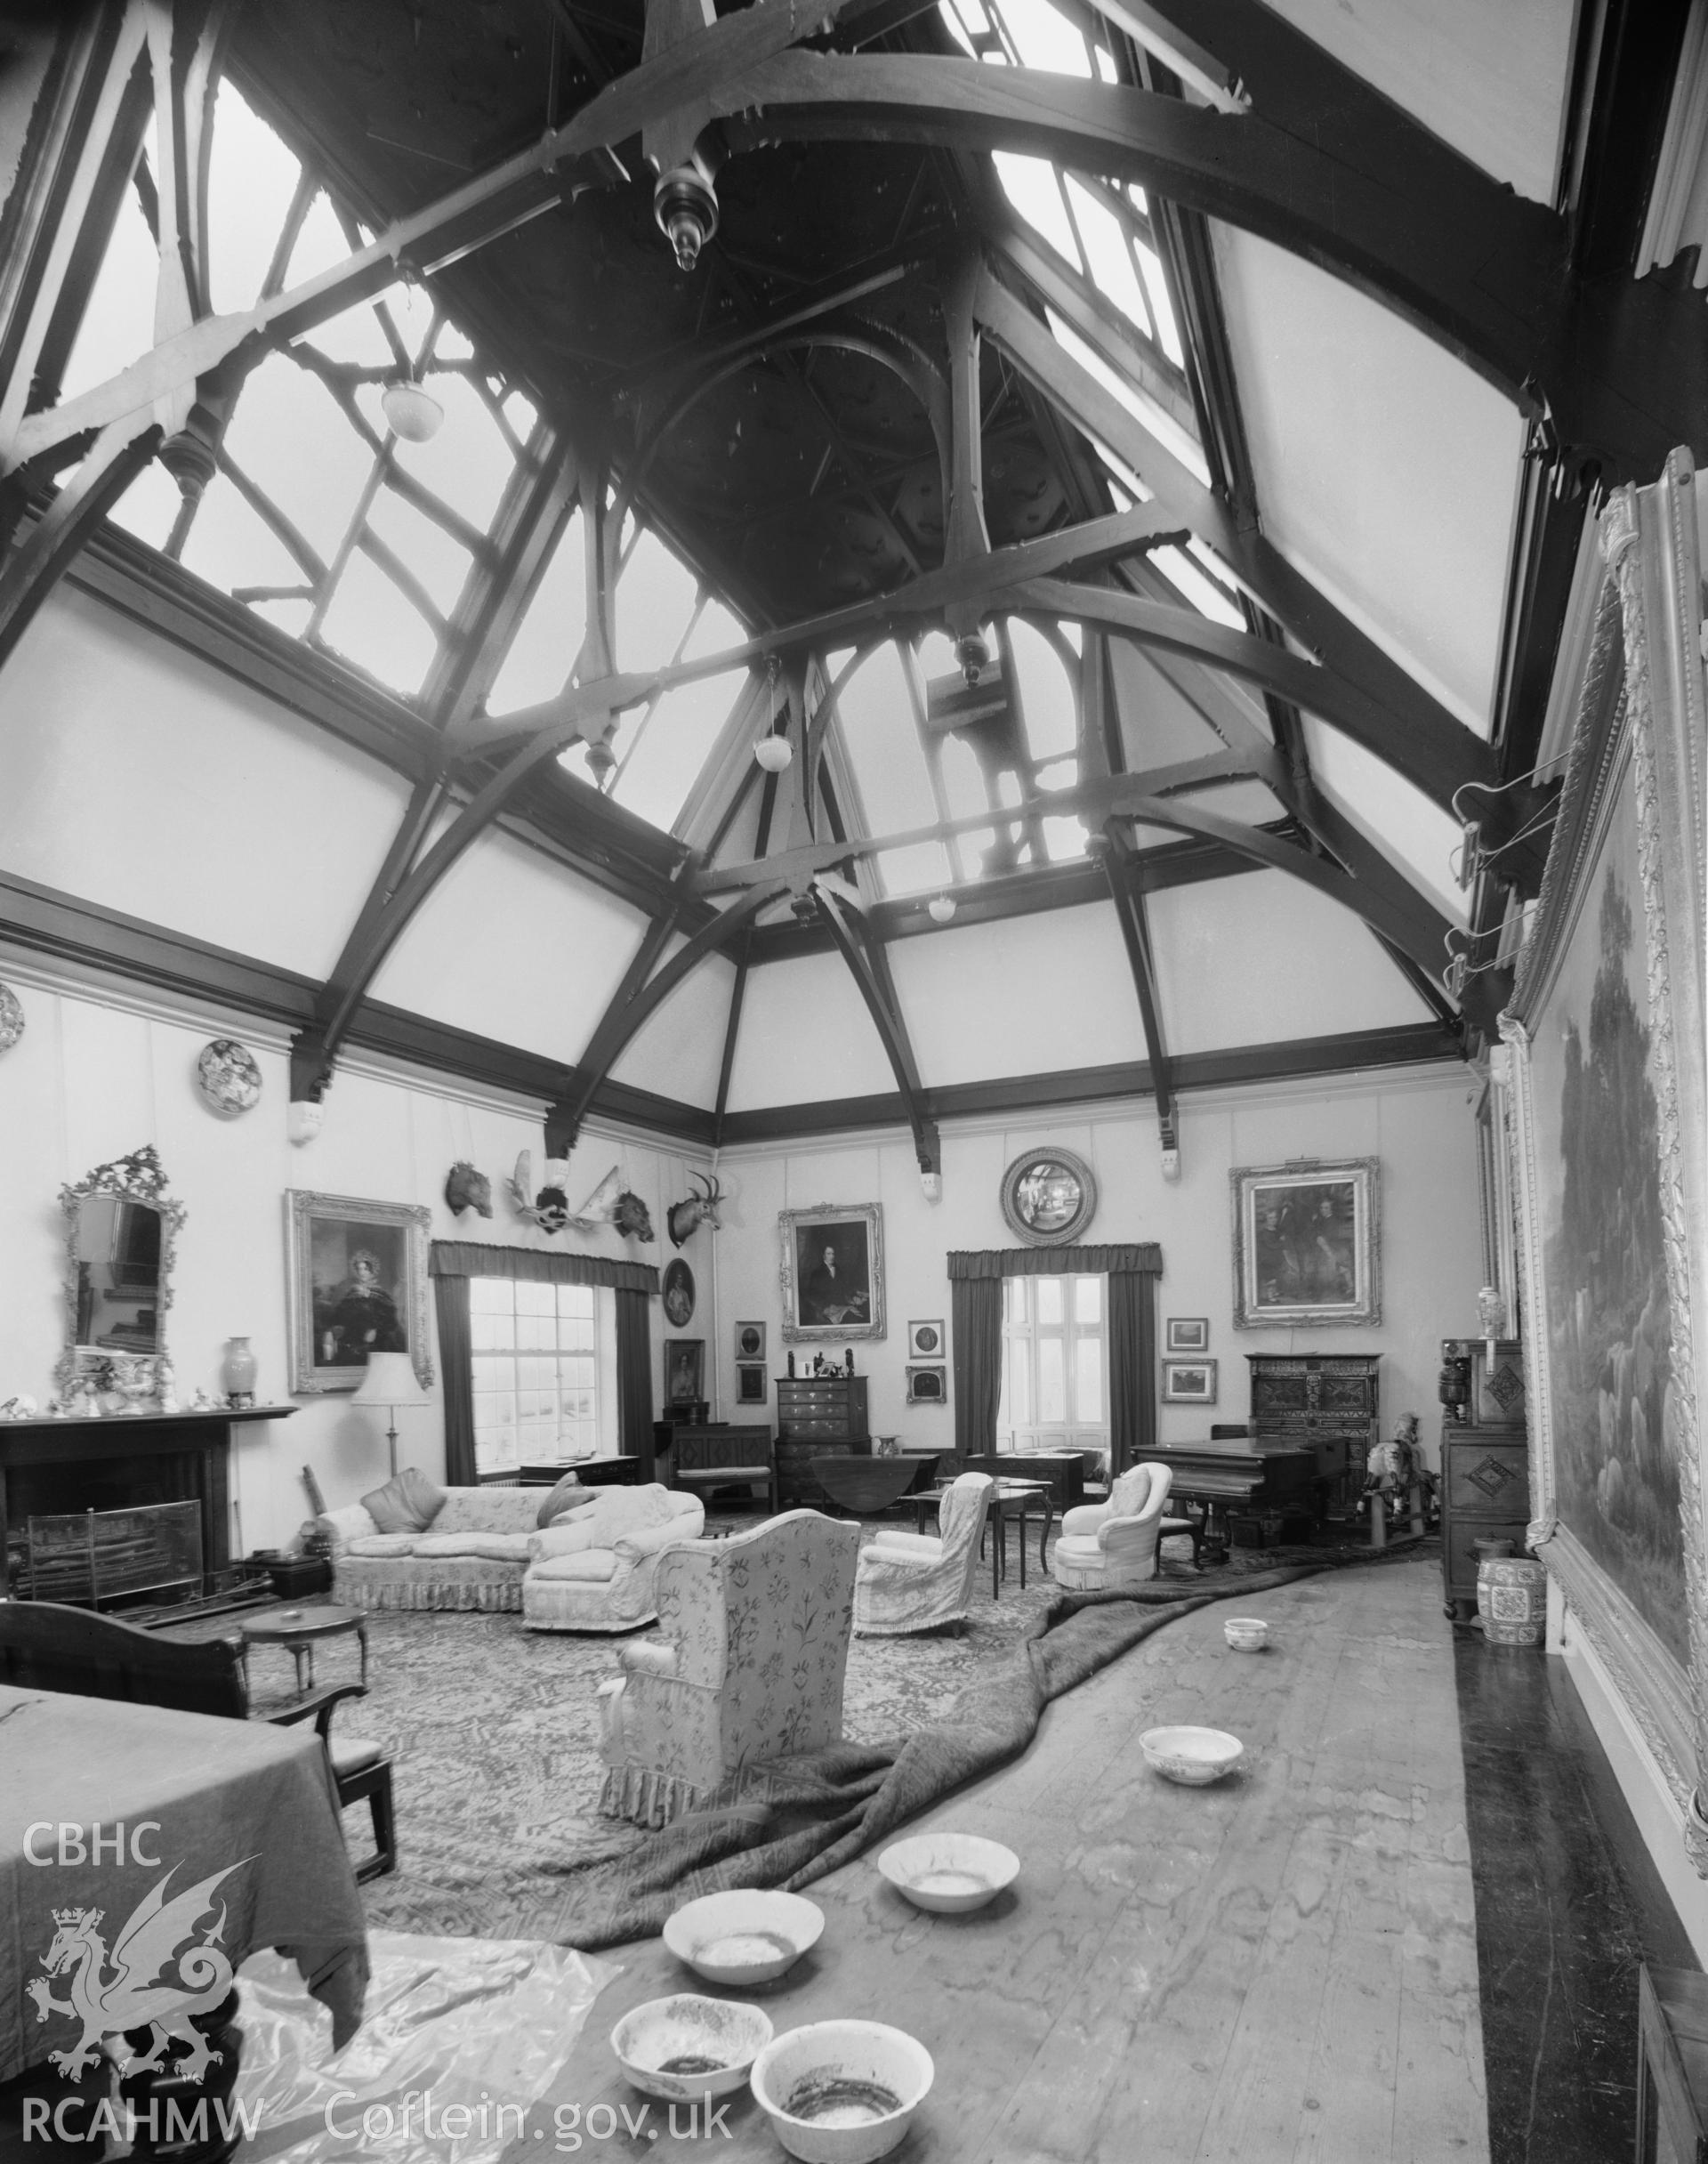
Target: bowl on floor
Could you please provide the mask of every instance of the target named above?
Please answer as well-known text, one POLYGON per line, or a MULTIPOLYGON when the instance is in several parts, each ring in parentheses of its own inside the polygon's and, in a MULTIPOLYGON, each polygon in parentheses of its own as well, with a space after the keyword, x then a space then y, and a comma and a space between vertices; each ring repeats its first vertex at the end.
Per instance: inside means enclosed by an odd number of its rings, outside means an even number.
POLYGON ((1187 1725, 1159 1728, 1144 1732, 1139 1740, 1146 1759, 1153 1770, 1175 1781, 1187 1785, 1208 1785, 1232 1772, 1244 1757, 1244 1746, 1236 1736, 1213 1729, 1187 1725))
POLYGON ((773 2039, 773 2024, 760 2007, 741 2002, 681 1994, 642 2003, 623 2017, 611 2031, 611 2046, 628 2080, 645 2094, 665 2100, 683 2101, 732 2093, 747 2081, 759 2054, 773 2039))
POLYGON ((880 1872, 917 1907, 937 1913, 965 1913, 984 1906, 1018 1877, 1019 1858, 1003 1845, 978 1837, 946 1831, 919 1835, 889 1845, 877 1858, 880 1872))
POLYGON ((933 2062, 922 2044, 898 2029, 865 2020, 842 2019, 811 2023, 780 2035, 761 2051, 750 2076, 753 2095, 769 2117, 783 2147, 804 2164, 870 2164, 898 2145, 934 2079, 933 2062))
POLYGON ((1269 1627, 1266 1620, 1246 1617, 1228 1618, 1223 1623, 1223 1634, 1226 1643, 1234 1650, 1247 1652, 1261 1651, 1267 1643, 1269 1627))
POLYGON ((668 1950, 707 1982, 744 1988, 776 1980, 817 1942, 824 1929, 824 1914, 814 1903, 800 1895, 777 1890, 741 1889, 711 1894, 686 1903, 667 1919, 662 1934, 668 1950))

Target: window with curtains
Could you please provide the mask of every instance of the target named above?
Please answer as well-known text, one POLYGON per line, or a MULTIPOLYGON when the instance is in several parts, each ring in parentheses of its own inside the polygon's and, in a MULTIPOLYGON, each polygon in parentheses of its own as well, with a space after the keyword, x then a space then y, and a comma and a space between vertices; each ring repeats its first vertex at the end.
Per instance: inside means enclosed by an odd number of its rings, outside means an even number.
POLYGON ((1107 1449, 1109 1444, 1106 1280, 1100 1273, 1058 1276, 1011 1276, 1003 1280, 1002 1390, 997 1416, 997 1449, 1107 1449))
POLYGON ((477 1474, 485 1479, 528 1462, 550 1462, 607 1453, 617 1448, 615 1295, 608 1287, 477 1276, 469 1279, 470 1368, 477 1474))

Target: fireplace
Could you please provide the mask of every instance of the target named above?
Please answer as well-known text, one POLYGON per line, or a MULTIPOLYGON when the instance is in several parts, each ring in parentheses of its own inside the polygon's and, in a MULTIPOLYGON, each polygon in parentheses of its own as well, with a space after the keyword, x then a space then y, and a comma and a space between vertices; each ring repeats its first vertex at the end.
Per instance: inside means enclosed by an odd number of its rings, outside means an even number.
POLYGON ((230 1562, 229 1463, 232 1426, 246 1421, 286 1417, 294 1407, 263 1407, 233 1410, 0 1421, 0 1557, 4 1561, 5 1591, 17 1595, 28 1590, 26 1523, 28 1518, 192 1502, 199 1506, 203 1571, 209 1585, 230 1562))

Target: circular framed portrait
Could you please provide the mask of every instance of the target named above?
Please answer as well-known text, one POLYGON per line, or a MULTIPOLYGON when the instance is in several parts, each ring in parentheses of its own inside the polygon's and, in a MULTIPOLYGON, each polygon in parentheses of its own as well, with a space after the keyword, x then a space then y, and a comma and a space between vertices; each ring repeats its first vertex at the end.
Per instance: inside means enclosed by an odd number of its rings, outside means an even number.
POLYGON ((197 1085, 205 1102, 215 1113, 232 1117, 252 1109, 259 1102, 262 1086, 262 1072, 253 1055, 240 1041, 228 1038, 215 1038, 203 1047, 197 1060, 197 1085))
POLYGON ((1097 1183, 1091 1167, 1075 1153, 1059 1147, 1030 1151, 1013 1161, 1003 1174, 999 1198, 1005 1221, 1017 1237, 1030 1245, 1060 1245, 1082 1239, 1093 1216, 1097 1200, 1097 1183))
POLYGON ((665 1318, 673 1328, 681 1328, 691 1320, 696 1304, 696 1286, 691 1270, 684 1259, 677 1256, 666 1266, 662 1281, 662 1299, 665 1318))

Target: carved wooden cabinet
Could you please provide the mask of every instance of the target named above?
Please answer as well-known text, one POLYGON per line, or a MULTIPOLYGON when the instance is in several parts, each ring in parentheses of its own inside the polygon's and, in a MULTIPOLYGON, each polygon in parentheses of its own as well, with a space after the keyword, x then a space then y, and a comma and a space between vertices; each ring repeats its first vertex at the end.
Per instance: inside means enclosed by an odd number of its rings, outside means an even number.
POLYGON ((823 1491, 807 1469, 812 1458, 824 1454, 869 1454, 871 1449, 867 1412, 867 1377, 847 1375, 777 1378, 777 1479, 779 1507, 818 1506, 823 1503, 823 1491))
POLYGON ((1531 1513, 1527 1438, 1521 1346, 1517 1341, 1496 1341, 1493 1362, 1486 1361, 1482 1341, 1443 1341, 1444 1360, 1462 1356, 1472 1360, 1472 1381, 1465 1423, 1445 1417, 1441 1429, 1440 1502, 1445 1612, 1455 1622, 1469 1621, 1477 1613, 1477 1540, 1508 1538, 1521 1553, 1531 1513))
POLYGON ((1370 1449, 1379 1439, 1379 1355, 1305 1354, 1291 1355, 1250 1354, 1252 1429, 1257 1438, 1311 1449, 1328 1516, 1346 1520, 1356 1517, 1370 1449))

